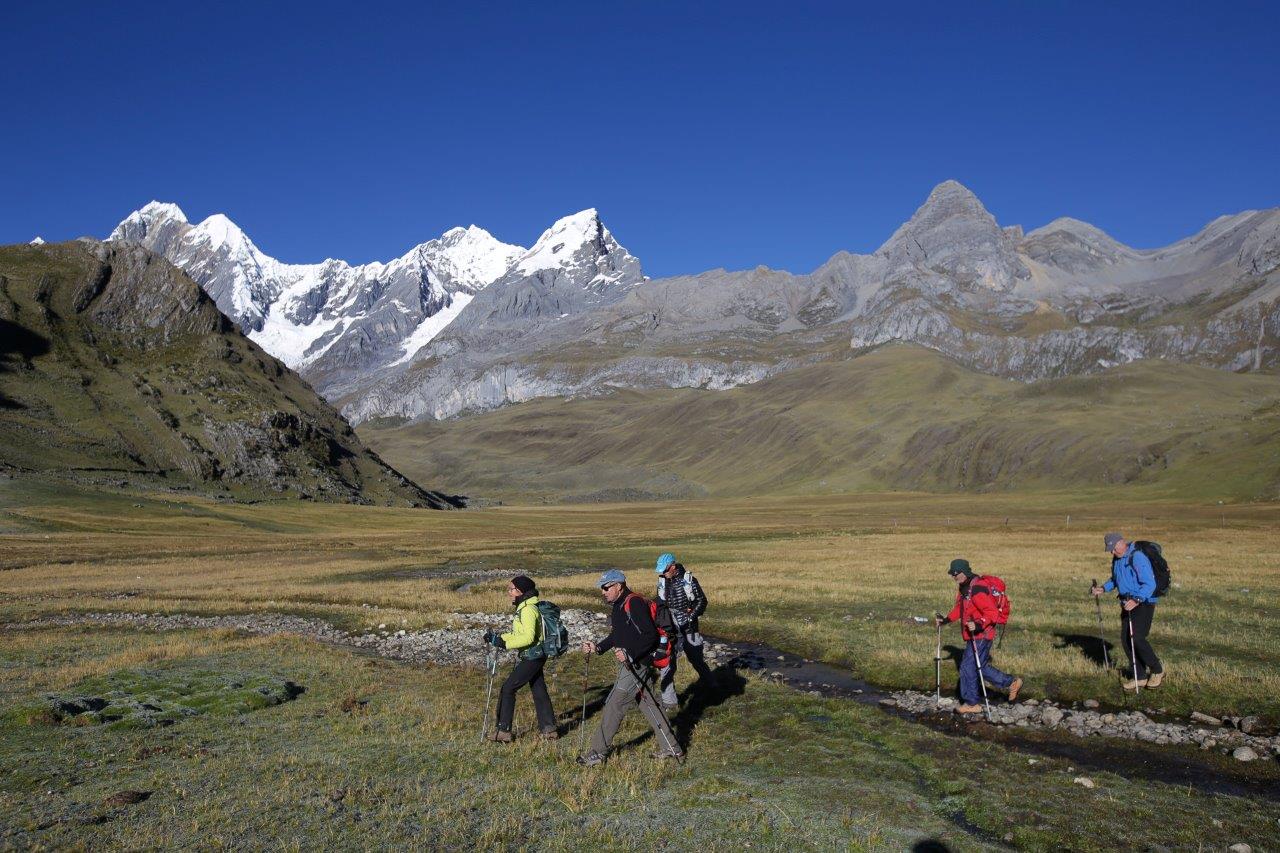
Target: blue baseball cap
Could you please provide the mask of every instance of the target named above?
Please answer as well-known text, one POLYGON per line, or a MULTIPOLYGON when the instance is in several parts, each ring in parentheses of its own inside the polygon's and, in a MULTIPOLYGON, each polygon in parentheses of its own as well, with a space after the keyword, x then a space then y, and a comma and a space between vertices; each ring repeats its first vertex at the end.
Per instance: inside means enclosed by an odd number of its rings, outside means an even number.
POLYGON ((655 573, 661 574, 670 566, 677 561, 673 553, 663 553, 657 560, 655 569, 655 573))
POLYGON ((626 578, 624 572, 614 569, 606 571, 602 574, 597 583, 598 588, 603 588, 608 585, 614 583, 626 583, 626 578))

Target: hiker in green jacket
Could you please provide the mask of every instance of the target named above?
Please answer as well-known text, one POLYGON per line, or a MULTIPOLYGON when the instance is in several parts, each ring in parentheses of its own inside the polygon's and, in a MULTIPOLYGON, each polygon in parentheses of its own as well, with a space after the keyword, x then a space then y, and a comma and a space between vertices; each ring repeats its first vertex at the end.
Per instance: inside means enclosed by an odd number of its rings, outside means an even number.
POLYGON ((489 736, 489 740, 506 744, 514 740, 511 730, 514 711, 515 695, 518 689, 528 684, 533 698, 541 735, 544 739, 553 740, 559 736, 552 705, 543 674, 546 659, 542 646, 542 623, 537 606, 539 600, 535 582, 530 578, 521 574, 512 579, 507 591, 515 610, 511 632, 499 634, 491 630, 485 631, 484 640, 501 649, 519 650, 518 663, 502 685, 498 704, 496 729, 489 736))

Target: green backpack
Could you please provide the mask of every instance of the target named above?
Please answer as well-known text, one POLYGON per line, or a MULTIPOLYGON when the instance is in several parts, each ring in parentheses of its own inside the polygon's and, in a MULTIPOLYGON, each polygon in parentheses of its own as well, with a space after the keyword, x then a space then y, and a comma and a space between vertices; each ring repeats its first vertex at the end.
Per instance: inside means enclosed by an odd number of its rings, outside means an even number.
POLYGON ((539 601, 536 606, 542 621, 542 639, 540 644, 541 656, 548 658, 554 658, 562 655, 569 649, 569 641, 568 632, 562 621, 560 608, 553 603, 546 601, 539 601))

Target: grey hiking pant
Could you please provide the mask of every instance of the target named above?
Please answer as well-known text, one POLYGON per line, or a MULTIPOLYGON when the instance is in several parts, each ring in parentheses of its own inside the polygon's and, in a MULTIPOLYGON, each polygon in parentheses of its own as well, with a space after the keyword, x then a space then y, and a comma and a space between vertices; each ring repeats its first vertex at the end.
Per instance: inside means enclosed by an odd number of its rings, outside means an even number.
POLYGON ((675 684, 675 677, 679 655, 684 654, 693 666, 704 686, 709 685, 713 677, 704 657, 704 640, 701 634, 695 631, 684 632, 677 629, 677 635, 668 666, 659 669, 659 684, 661 688, 661 701, 666 705, 673 706, 678 704, 678 696, 675 684))
MULTIPOLYGON (((642 684, 624 664, 619 664, 617 678, 603 708, 601 723, 592 736, 589 752, 602 756, 606 755, 610 745, 617 733, 625 715, 638 704, 653 730, 659 748, 665 752, 680 751, 677 739, 667 724, 660 710, 642 684)), ((653 671, 648 665, 633 665, 636 672, 645 683, 652 682, 653 671)))

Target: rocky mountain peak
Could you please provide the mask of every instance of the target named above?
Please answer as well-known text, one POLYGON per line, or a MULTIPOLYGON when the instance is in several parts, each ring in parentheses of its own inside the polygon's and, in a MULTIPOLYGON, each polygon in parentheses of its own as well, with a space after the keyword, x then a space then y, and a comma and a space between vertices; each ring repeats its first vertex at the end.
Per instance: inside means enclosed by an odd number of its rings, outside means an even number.
POLYGON ((629 288, 643 280, 640 262, 621 245, 603 223, 596 209, 588 208, 559 220, 543 233, 533 247, 522 256, 505 278, 509 279, 551 274, 568 280, 575 286, 597 294, 629 288))
POLYGON ((948 179, 935 186, 928 197, 923 207, 939 206, 952 207, 963 206, 972 208, 985 214, 986 210, 976 195, 961 183, 953 179, 948 179))
POLYGON ((1032 231, 1027 235, 1028 239, 1057 232, 1066 233, 1093 243, 1123 247, 1123 245, 1101 229, 1091 224, 1075 218, 1074 217, 1060 217, 1045 225, 1032 231))
POLYGON ((924 203, 876 252, 888 260, 888 278, 910 281, 935 289, 950 287, 947 278, 965 290, 983 289, 1006 293, 1020 279, 1030 274, 1015 253, 1016 233, 1003 230, 974 193, 957 181, 949 180, 936 186, 924 203))
POLYGON ((533 247, 520 259, 517 269, 521 274, 530 275, 541 270, 567 266, 575 254, 585 247, 594 252, 604 247, 598 245, 603 235, 608 233, 593 207, 559 219, 541 235, 533 247))
POLYGON ((112 232, 108 240, 125 240, 145 243, 154 248, 156 243, 166 241, 189 224, 186 215, 178 205, 153 200, 121 221, 112 232))
POLYGON ((1070 217, 1059 217, 1046 225, 1031 231, 1019 245, 1019 249, 1030 259, 1072 273, 1083 273, 1139 256, 1138 252, 1123 244, 1092 224, 1070 217))
POLYGON ((195 226, 195 230, 205 236, 211 244, 217 247, 226 246, 234 248, 253 245, 243 230, 224 214, 218 213, 210 216, 195 226))
POLYGON ((422 257, 430 263, 437 275, 453 288, 473 293, 502 277, 527 251, 524 247, 503 243, 486 230, 473 224, 465 228, 455 227, 446 232, 442 236, 419 247, 422 257))

